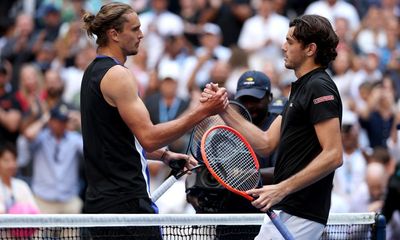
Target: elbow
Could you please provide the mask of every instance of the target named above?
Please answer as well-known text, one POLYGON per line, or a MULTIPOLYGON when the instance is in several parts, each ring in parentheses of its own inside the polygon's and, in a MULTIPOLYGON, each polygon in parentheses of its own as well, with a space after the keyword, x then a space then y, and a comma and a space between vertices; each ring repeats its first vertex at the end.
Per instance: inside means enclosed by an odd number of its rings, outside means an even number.
POLYGON ((334 169, 336 169, 342 166, 343 162, 343 156, 342 151, 335 151, 333 158, 334 159, 333 164, 334 169))
POLYGON ((147 152, 152 152, 162 147, 163 146, 159 146, 159 144, 153 141, 149 140, 145 140, 143 141, 139 141, 141 146, 142 146, 143 149, 147 152))
POLYGON ((143 148, 146 152, 153 152, 158 149, 160 148, 157 148, 151 145, 145 144, 141 144, 143 148))

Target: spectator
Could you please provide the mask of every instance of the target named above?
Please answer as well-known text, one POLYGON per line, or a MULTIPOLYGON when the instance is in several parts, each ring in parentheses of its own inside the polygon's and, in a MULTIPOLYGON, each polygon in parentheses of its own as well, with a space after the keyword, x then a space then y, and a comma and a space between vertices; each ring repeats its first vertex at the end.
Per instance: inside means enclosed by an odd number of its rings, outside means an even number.
POLYGON ((365 177, 367 181, 357 188, 352 198, 350 207, 349 212, 380 212, 382 208, 387 186, 388 176, 382 163, 374 162, 367 165, 365 177))
POLYGON ((45 42, 49 41, 50 42, 54 42, 57 38, 59 34, 60 29, 62 22, 60 9, 51 3, 43 5, 39 10, 37 15, 38 19, 38 23, 36 35, 36 40, 34 48, 34 52, 41 48, 41 45, 45 42))
POLYGON ((7 18, 1 19, 0 17, 0 57, 2 57, 3 56, 2 51, 3 53, 3 48, 6 44, 8 40, 9 39, 11 38, 13 34, 14 20, 12 19, 7 18))
POLYGON ((47 41, 42 44, 41 45, 39 49, 38 48, 33 61, 33 64, 37 66, 43 73, 48 70, 52 67, 53 60, 54 60, 56 56, 56 52, 54 47, 54 43, 49 41, 47 41))
POLYGON ((348 19, 347 19, 343 17, 336 17, 334 21, 334 27, 339 39, 339 43, 337 48, 338 52, 340 50, 351 51, 353 48, 353 41, 352 43, 353 34, 351 30, 350 29, 348 19))
MULTIPOLYGON (((208 82, 212 82, 217 84, 222 87, 226 88, 226 84, 228 80, 229 75, 231 71, 231 66, 230 66, 228 61, 218 60, 220 61, 216 61, 210 71, 208 82)), ((228 98, 232 99, 234 96, 235 91, 231 92, 230 93, 227 89, 228 94, 228 98)))
POLYGON ((12 87, 12 91, 16 91, 19 87, 18 84, 20 69, 22 65, 33 60, 34 56, 33 49, 35 43, 34 32, 34 22, 32 16, 22 13, 17 16, 15 23, 15 27, 13 35, 11 38, 9 38, 2 51, 2 57, 6 59, 13 65, 13 69, 12 76, 10 82, 12 87))
POLYGON ((246 20, 240 34, 238 41, 238 46, 249 52, 249 65, 251 69, 261 70, 263 64, 266 60, 271 61, 277 66, 281 62, 282 56, 281 47, 285 40, 289 24, 289 19, 276 13, 274 10, 274 0, 261 0, 259 6, 258 5, 256 15, 246 20))
MULTIPOLYGON (((364 82, 368 82, 374 85, 375 84, 382 80, 382 73, 379 69, 379 56, 375 52, 371 52, 366 55, 359 57, 356 56, 355 58, 360 58, 361 68, 354 72, 353 73, 353 78, 351 82, 350 91, 351 96, 353 101, 357 102, 361 100, 360 91, 360 87, 364 82)), ((354 55, 353 58, 354 61, 354 55)))
POLYGON ((22 132, 27 126, 40 117, 43 110, 42 108, 43 100, 39 97, 42 91, 43 85, 43 76, 41 72, 35 65, 31 64, 26 64, 21 68, 19 88, 15 95, 15 96, 21 107, 22 113, 22 122, 20 128, 22 132))
POLYGON ((232 53, 231 57, 229 59, 229 65, 231 66, 231 70, 228 78, 226 83, 226 87, 228 92, 236 92, 236 89, 239 77, 245 72, 249 70, 249 54, 243 49, 239 47, 235 46, 234 45, 231 49, 232 53))
MULTIPOLYGON (((87 36, 81 27, 81 21, 74 21, 66 24, 63 24, 58 37, 54 42, 54 46, 56 50, 57 54, 57 58, 53 62, 51 67, 59 69, 62 68, 67 68, 76 65, 75 59, 78 54, 87 49, 94 49, 94 42, 86 37, 87 36)), ((88 53, 88 57, 92 56, 88 53)))
POLYGON ((177 95, 181 98, 188 100, 189 96, 186 85, 192 69, 193 69, 195 62, 195 58, 192 53, 192 49, 188 45, 186 40, 183 34, 178 35, 170 35, 164 38, 164 43, 165 47, 160 59, 158 63, 158 71, 165 71, 164 69, 172 65, 176 65, 180 70, 178 74, 175 79, 178 83, 177 88, 177 95))
POLYGON ((383 13, 398 18, 400 17, 400 5, 398 1, 394 0, 383 0, 379 2, 381 2, 382 10, 385 12, 383 13))
POLYGON ((366 131, 368 137, 369 143, 369 147, 374 148, 378 146, 387 148, 386 142, 389 137, 394 123, 395 113, 393 108, 394 100, 394 96, 393 89, 389 90, 383 89, 382 83, 377 83, 373 88, 366 104, 365 108, 356 110, 358 115, 359 115, 361 127, 366 131))
POLYGON ((202 27, 200 22, 202 14, 206 10, 207 1, 199 0, 180 0, 179 3, 181 8, 180 12, 180 16, 182 17, 184 24, 184 35, 189 42, 195 47, 199 46, 198 36, 202 31, 202 27))
POLYGON ((80 93, 81 83, 84 71, 86 68, 95 57, 96 56, 96 52, 95 48, 89 45, 87 47, 80 50, 74 57, 74 64, 68 67, 61 68, 60 72, 60 76, 62 79, 64 84, 64 88, 62 96, 63 101, 77 109, 79 109, 80 103, 80 93))
POLYGON ((305 10, 304 14, 317 14, 326 17, 330 21, 333 26, 335 18, 339 17, 343 17, 347 19, 350 26, 351 31, 353 32, 357 30, 360 24, 360 18, 357 11, 355 7, 346 1, 342 0, 319 0, 310 4, 305 10))
POLYGON ((49 114, 44 115, 28 127, 21 136, 18 142, 19 160, 19 166, 25 166, 31 160, 33 161, 32 188, 37 203, 42 213, 81 213, 82 201, 79 197, 80 186, 79 169, 79 162, 83 154, 83 144, 81 134, 67 130, 67 124, 69 112, 68 107, 63 103, 52 108, 49 114))
POLYGON ((9 80, 11 75, 10 73, 11 65, 6 62, 0 62, 0 143, 9 142, 16 143, 16 140, 19 133, 19 125, 21 121, 22 114, 21 113, 21 107, 14 95, 10 90, 9 80))
POLYGON ((357 49, 361 52, 359 53, 365 54, 377 51, 380 48, 386 46, 387 42, 386 36, 384 28, 385 20, 382 16, 382 12, 380 8, 373 6, 368 11, 366 16, 362 19, 362 23, 355 33, 354 40, 355 44, 357 44, 357 49))
MULTIPOLYGON (((149 96, 145 100, 145 104, 149 112, 151 121, 155 124, 157 124, 173 120, 180 116, 187 109, 190 102, 177 96, 178 81, 176 80, 179 76, 179 69, 177 65, 171 64, 164 68, 160 73, 159 71, 160 87, 159 92, 149 96)), ((168 147, 175 152, 185 153, 185 148, 187 144, 184 137, 175 141, 168 147)))
POLYGON ((164 37, 171 35, 179 35, 183 34, 183 21, 181 17, 167 10, 169 0, 151 0, 151 6, 150 10, 143 13, 139 14, 139 18, 141 23, 141 28, 146 38, 143 39, 144 45, 148 52, 148 67, 151 69, 155 68, 158 61, 164 49, 164 37))
POLYGON ((373 150, 372 154, 368 155, 367 157, 367 161, 368 163, 377 162, 383 164, 386 173, 390 176, 394 173, 396 166, 396 162, 392 155, 390 153, 387 148, 381 147, 375 147, 373 150))
MULTIPOLYGON (((394 61, 398 61, 398 57, 400 53, 400 48, 399 29, 399 25, 400 25, 397 19, 397 18, 392 17, 388 19, 387 18, 387 23, 385 27, 385 31, 387 42, 387 44, 378 48, 379 55, 380 59, 379 69, 383 72, 386 72, 389 66, 388 66, 392 58, 393 58, 397 59, 394 61)), ((398 86, 397 89, 400 89, 400 86, 398 86)))
POLYGON ((229 1, 219 0, 214 1, 209 1, 208 0, 209 4, 204 11, 204 13, 201 17, 201 23, 211 22, 216 24, 222 30, 221 34, 222 40, 221 44, 226 47, 230 47, 236 44, 238 40, 241 30, 246 19, 247 19, 253 15, 253 12, 251 6, 251 0, 233 0, 229 1))
POLYGON ((127 57, 128 61, 126 62, 126 66, 132 71, 135 76, 137 80, 139 91, 139 96, 144 99, 145 99, 148 94, 156 90, 158 86, 158 80, 155 76, 155 70, 147 68, 147 57, 148 59, 147 49, 141 46, 139 46, 140 49, 136 55, 127 57), (155 80, 150 80, 152 76, 155 80))
POLYGON ((331 212, 347 212, 351 202, 351 198, 360 186, 365 183, 365 176, 367 161, 362 150, 359 145, 359 140, 360 128, 356 114, 346 110, 343 115, 342 128, 343 158, 343 165, 336 170, 333 183, 331 212))
POLYGON ((336 59, 332 62, 332 70, 333 74, 332 78, 338 88, 340 94, 342 99, 343 107, 349 110, 352 101, 351 90, 351 84, 353 80, 354 74, 351 70, 351 61, 352 53, 346 50, 342 49, 337 51, 337 55, 336 59))
POLYGON ((9 143, 0 144, 0 210, 0 214, 9 213, 39 213, 39 210, 34 200, 32 192, 27 183, 21 180, 14 177, 17 171, 17 153, 14 145, 9 143))
POLYGON ((199 88, 203 88, 209 81, 210 76, 210 72, 216 62, 221 60, 224 61, 228 61, 231 56, 231 50, 228 48, 221 45, 222 40, 221 31, 218 25, 211 23, 207 23, 203 25, 203 33, 199 36, 200 40, 201 46, 195 50, 195 54, 197 58, 197 63, 194 68, 191 74, 187 84, 189 92, 190 92, 199 88))
POLYGON ((41 98, 45 101, 44 111, 48 111, 52 108, 54 107, 62 101, 62 97, 64 90, 64 86, 65 86, 63 81, 61 78, 59 71, 50 69, 44 73, 44 86, 43 90, 41 94, 41 98))

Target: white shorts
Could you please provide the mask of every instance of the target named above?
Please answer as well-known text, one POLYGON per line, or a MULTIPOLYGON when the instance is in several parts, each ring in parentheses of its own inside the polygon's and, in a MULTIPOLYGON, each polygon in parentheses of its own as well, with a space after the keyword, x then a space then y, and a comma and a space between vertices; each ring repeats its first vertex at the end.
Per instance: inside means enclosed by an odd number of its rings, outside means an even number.
MULTIPOLYGON (((296 240, 314 240, 320 239, 325 227, 324 225, 316 222, 295 216, 289 214, 282 211, 275 211, 281 220, 296 240)), ((273 223, 270 219, 268 215, 265 215, 264 221, 260 229, 260 233, 256 236, 255 240, 279 240, 284 239, 273 223)))

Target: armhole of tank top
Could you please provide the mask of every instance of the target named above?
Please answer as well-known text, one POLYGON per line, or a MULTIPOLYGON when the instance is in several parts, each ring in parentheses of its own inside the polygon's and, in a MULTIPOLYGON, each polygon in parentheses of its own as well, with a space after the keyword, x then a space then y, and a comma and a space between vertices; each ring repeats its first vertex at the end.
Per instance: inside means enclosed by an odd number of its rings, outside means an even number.
POLYGON ((118 61, 115 60, 115 59, 108 56, 100 55, 99 55, 95 57, 97 58, 95 59, 112 59, 116 64, 111 66, 105 71, 103 75, 99 81, 98 86, 98 90, 102 97, 102 98, 107 105, 112 108, 116 109, 117 107, 110 104, 106 99, 103 93, 101 88, 101 84, 106 75, 110 70, 112 68, 117 65, 119 65, 121 66, 118 61))

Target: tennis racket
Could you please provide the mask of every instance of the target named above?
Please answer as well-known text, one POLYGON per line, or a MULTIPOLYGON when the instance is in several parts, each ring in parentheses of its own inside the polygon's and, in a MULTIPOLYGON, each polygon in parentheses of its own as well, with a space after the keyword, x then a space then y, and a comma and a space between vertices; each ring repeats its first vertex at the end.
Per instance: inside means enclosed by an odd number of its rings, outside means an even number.
MULTIPOLYGON (((193 128, 186 151, 186 154, 190 153, 198 162, 197 166, 191 169, 184 170, 185 160, 180 160, 180 164, 172 160, 170 165, 171 169, 171 176, 166 179, 152 194, 152 200, 155 202, 175 183, 182 177, 188 173, 189 171, 192 172, 205 166, 201 154, 201 141, 203 136, 206 131, 215 126, 222 125, 227 125, 219 115, 214 115, 204 119, 193 128)), ((251 116, 247 109, 241 104, 235 101, 230 101, 229 105, 246 119, 251 122, 252 121, 251 116)))
MULTIPOLYGON (((247 190, 253 189, 259 186, 261 175, 259 169, 259 164, 255 152, 245 138, 233 128, 226 126, 215 126, 208 130, 204 135, 201 142, 201 153, 205 164, 212 176, 223 186, 234 193, 242 196, 251 201, 255 199, 246 193, 247 190)), ((286 240, 290 240, 294 239, 293 237, 286 227, 275 213, 269 209, 267 213, 271 220, 278 230, 286 240)))

